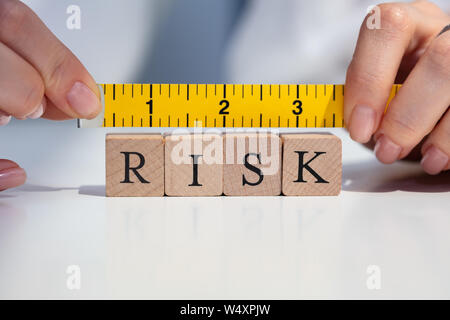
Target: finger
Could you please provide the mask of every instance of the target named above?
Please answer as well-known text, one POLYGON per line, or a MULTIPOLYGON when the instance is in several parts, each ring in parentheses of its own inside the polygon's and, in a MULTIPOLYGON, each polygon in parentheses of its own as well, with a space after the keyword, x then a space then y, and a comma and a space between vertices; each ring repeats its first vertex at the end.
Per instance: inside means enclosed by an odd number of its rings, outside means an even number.
POLYGON ((406 156, 425 136, 431 132, 450 104, 450 33, 444 33, 432 42, 391 103, 383 118, 379 131, 375 135, 377 142, 375 149, 377 157, 382 163, 391 163, 406 156))
POLYGON ((9 160, 0 159, 0 191, 1 191, 19 186, 26 182, 26 172, 15 163, 9 160))
POLYGON ((47 105, 47 100, 44 96, 40 105, 34 112, 27 116, 28 119, 37 119, 41 117, 45 112, 47 105))
POLYGON ((444 116, 428 137, 422 147, 422 159, 421 164, 424 170, 429 174, 434 175, 446 170, 450 170, 450 112, 448 109, 444 116))
POLYGON ((0 159, 0 171, 7 169, 19 167, 20 166, 16 163, 10 160, 4 159, 0 159))
POLYGON ((15 117, 20 120, 33 119, 37 119, 41 117, 44 113, 47 105, 47 100, 44 95, 44 97, 42 99, 41 103, 37 109, 26 117, 15 117))
POLYGON ((63 120, 67 120, 72 119, 72 117, 68 115, 55 106, 50 100, 49 102, 48 100, 46 109, 42 117, 43 118, 50 120, 54 120, 58 121, 63 120))
POLYGON ((11 116, 7 114, 2 112, 1 110, 0 112, 0 126, 4 126, 8 124, 10 122, 11 118, 11 116))
POLYGON ((56 106, 71 117, 86 118, 93 118, 99 113, 101 108, 98 89, 95 82, 81 63, 49 30, 30 8, 18 0, 0 0, 0 40, 30 63, 41 74, 45 87, 45 95, 56 106))
POLYGON ((414 35, 406 52, 398 71, 395 82, 399 84, 404 83, 407 77, 425 51, 428 45, 437 35, 442 29, 442 27, 449 23, 449 16, 441 9, 436 5, 429 1, 417 0, 409 4, 411 5, 411 14, 415 23, 415 28, 414 35))
POLYGON ((24 118, 38 111, 41 107, 44 91, 44 85, 39 74, 31 65, 5 45, 0 42, 0 109, 4 114, 11 115, 18 118, 24 118))
POLYGON ((381 29, 368 29, 367 24, 368 16, 361 26, 360 34, 352 61, 348 69, 345 87, 344 117, 352 139, 362 143, 367 143, 377 128, 384 111, 398 70, 404 54, 407 49, 414 32, 414 22, 411 17, 410 8, 407 4, 383 4, 378 6, 380 10, 381 29))

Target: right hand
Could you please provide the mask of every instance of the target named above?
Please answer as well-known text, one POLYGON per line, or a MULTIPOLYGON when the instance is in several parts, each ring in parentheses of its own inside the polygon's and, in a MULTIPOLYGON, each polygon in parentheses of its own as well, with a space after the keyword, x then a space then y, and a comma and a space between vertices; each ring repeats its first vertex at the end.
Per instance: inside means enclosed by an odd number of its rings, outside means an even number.
POLYGON ((406 157, 414 158, 411 152, 420 150, 422 157, 421 165, 425 172, 434 175, 450 169, 450 89, 450 32, 445 28, 450 22, 450 16, 431 2, 418 0, 410 3, 385 3, 378 6, 381 24, 378 28, 368 28, 367 22, 371 14, 363 22, 353 58, 347 72, 344 107, 345 120, 353 140, 362 143, 368 143, 372 138, 376 143, 374 149, 377 158, 383 163, 389 164, 406 157), (385 112, 387 102, 394 82, 403 84, 385 112))
MULTIPOLYGON (((81 63, 68 48, 64 46, 31 9, 18 0, 0 0, 0 125, 6 125, 12 117, 20 119, 30 118, 34 119, 42 117, 53 120, 61 120, 77 118, 93 119, 101 110, 100 93, 95 81, 81 63)), ((16 186, 24 182, 26 173, 14 163, 10 161, 0 159, 0 190, 16 186)))

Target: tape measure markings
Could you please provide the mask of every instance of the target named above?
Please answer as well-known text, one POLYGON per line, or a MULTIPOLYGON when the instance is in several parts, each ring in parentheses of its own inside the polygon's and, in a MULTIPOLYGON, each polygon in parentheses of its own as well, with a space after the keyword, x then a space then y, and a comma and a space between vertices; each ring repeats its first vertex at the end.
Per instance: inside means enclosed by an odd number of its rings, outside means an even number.
MULTIPOLYGON (((343 108, 345 89, 343 85, 329 84, 293 84, 287 85, 255 84, 133 84, 102 84, 105 108, 101 119, 96 120, 99 125, 93 125, 84 119, 79 122, 81 127, 101 126, 106 127, 188 127, 198 126, 207 127, 240 127, 263 128, 281 127, 294 128, 344 127, 343 108)), ((399 85, 395 85, 390 92, 389 103, 398 90, 399 85)))

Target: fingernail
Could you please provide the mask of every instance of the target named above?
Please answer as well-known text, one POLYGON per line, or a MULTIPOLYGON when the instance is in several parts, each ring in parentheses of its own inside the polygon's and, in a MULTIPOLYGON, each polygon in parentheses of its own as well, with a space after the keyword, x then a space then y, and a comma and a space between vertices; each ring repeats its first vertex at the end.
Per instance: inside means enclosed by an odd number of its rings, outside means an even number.
POLYGON ((378 139, 375 145, 374 150, 375 154, 379 161, 383 163, 388 164, 392 163, 399 159, 400 153, 401 155, 402 148, 393 142, 387 137, 385 135, 381 135, 378 139))
POLYGON ((0 126, 4 126, 8 124, 10 122, 11 118, 11 116, 1 115, 0 116, 0 126))
POLYGON ((444 170, 448 163, 449 159, 447 155, 435 146, 432 146, 428 148, 421 161, 421 165, 425 172, 431 175, 435 175, 439 174, 443 170, 444 170))
POLYGON ((100 102, 97 96, 84 84, 80 82, 75 82, 75 83, 67 95, 67 100, 69 104, 72 108, 80 117, 85 118, 89 118, 96 114, 100 107, 100 102))
POLYGON ((18 167, 15 167, 6 169, 0 171, 0 191, 16 187, 21 185, 25 182, 26 178, 26 174, 24 170, 22 168, 18 167))
POLYGON ((370 139, 374 130, 375 123, 376 119, 376 114, 374 110, 370 107, 361 105, 357 105, 352 112, 349 128, 350 135, 353 140, 362 143, 367 143, 370 139))
POLYGON ((28 119, 36 119, 40 118, 43 114, 45 110, 45 98, 42 103, 40 105, 34 112, 27 116, 28 119))

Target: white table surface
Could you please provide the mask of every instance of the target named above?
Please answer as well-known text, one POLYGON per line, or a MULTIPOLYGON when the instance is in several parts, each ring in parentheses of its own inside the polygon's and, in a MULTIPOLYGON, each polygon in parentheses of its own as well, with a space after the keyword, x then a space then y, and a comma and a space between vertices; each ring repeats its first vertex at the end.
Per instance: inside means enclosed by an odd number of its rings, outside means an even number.
POLYGON ((450 298, 450 174, 427 177, 416 164, 400 163, 390 166, 379 165, 370 152, 349 140, 343 130, 332 131, 343 138, 343 191, 339 197, 268 197, 162 198, 104 198, 104 135, 114 130, 96 129, 75 129, 75 122, 53 123, 48 121, 16 122, 0 130, 1 156, 15 160, 28 171, 29 178, 26 185, 0 194, 0 298, 144 298, 157 299, 184 298, 188 299, 243 298, 255 299, 348 298, 450 298), (79 265, 81 273, 81 289, 69 290, 66 283, 69 276, 66 272, 69 265, 79 265), (381 273, 379 290, 369 290, 366 284, 370 265, 379 266, 381 273))

